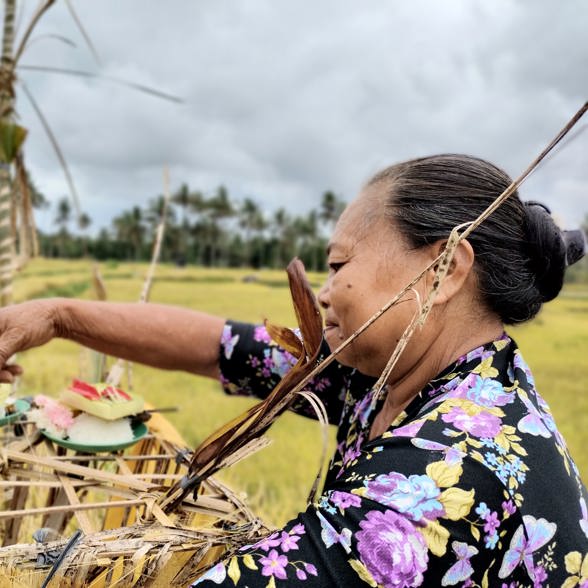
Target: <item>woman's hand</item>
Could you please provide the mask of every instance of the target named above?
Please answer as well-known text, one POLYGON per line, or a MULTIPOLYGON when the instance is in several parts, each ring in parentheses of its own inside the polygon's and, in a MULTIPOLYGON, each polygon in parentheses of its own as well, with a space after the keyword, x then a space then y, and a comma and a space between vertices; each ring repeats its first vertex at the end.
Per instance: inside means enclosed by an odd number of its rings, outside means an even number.
POLYGON ((55 322, 57 301, 53 300, 34 300, 29 302, 10 306, 0 309, 0 383, 12 382, 14 377, 22 373, 22 368, 10 361, 13 355, 18 352, 45 344, 57 335, 57 331, 55 322))

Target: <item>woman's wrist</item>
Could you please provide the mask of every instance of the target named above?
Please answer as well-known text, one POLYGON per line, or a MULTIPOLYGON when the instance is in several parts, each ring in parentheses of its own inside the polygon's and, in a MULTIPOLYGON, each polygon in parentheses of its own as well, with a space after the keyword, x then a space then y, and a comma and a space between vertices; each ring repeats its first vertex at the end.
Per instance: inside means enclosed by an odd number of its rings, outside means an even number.
POLYGON ((66 298, 51 298, 43 301, 46 320, 51 330, 51 338, 63 338, 68 339, 72 330, 71 325, 71 320, 74 314, 70 308, 72 301, 66 298))

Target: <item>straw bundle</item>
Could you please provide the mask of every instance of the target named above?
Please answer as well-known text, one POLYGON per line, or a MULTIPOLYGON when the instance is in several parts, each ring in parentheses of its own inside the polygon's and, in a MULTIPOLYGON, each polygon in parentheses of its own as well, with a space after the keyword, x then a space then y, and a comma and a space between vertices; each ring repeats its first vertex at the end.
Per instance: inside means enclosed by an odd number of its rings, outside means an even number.
POLYGON ((185 498, 173 512, 164 513, 158 503, 172 484, 187 475, 187 459, 177 432, 157 414, 150 426, 150 433, 127 452, 85 454, 59 448, 29 425, 25 425, 25 437, 5 436, 1 460, 0 496, 4 499, 0 517, 0 587, 80 586, 103 587, 112 586, 123 587, 188 585, 228 550, 232 551, 261 537, 267 530, 238 497, 226 487, 211 479, 202 484, 197 495, 185 498), (53 579, 47 584, 43 584, 54 571, 53 579))

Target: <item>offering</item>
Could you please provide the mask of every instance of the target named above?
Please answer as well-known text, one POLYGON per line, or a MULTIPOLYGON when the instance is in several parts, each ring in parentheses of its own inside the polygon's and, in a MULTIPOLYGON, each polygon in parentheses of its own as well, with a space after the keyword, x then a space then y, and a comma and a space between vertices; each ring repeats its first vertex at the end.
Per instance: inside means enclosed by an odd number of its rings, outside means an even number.
POLYGON ((116 451, 132 445, 147 434, 147 428, 142 422, 134 422, 128 417, 108 420, 70 407, 57 400, 44 395, 37 395, 34 400, 35 407, 29 413, 29 419, 34 422, 44 435, 60 446, 82 452, 91 453, 106 451, 116 451))
POLYGON ((144 407, 144 401, 142 397, 128 393, 111 385, 100 383, 92 385, 74 378, 72 385, 60 395, 61 402, 71 407, 106 420, 111 421, 142 412, 144 407))
POLYGON ((67 431, 73 422, 73 412, 68 407, 61 404, 54 399, 44 395, 37 395, 34 399, 34 404, 36 407, 31 410, 29 414, 29 419, 35 423, 39 429, 46 431, 57 438, 64 438, 68 435, 67 431))
POLYGON ((65 448, 84 453, 93 453, 117 451, 129 447, 147 435, 148 429, 144 423, 137 423, 131 424, 130 418, 125 418, 114 421, 106 421, 88 414, 82 413, 74 418, 74 422, 68 430, 68 436, 65 438, 51 434, 46 429, 41 432, 56 444, 65 448))
POLYGON ((11 384, 4 384, 0 384, 0 418, 4 418, 8 414, 10 414, 10 408, 12 404, 9 397, 12 391, 12 387, 11 384))
POLYGON ((15 399, 11 396, 12 390, 12 384, 0 384, 0 426, 2 426, 15 422, 30 408, 30 404, 25 399, 15 399))

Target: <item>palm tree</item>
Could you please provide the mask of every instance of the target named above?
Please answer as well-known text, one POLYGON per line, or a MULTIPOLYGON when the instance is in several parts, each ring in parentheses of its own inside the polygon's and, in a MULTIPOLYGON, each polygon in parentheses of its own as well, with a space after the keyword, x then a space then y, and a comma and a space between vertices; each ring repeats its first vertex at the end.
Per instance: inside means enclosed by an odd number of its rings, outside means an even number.
MULTIPOLYGON (((78 226, 80 230, 83 234, 90 225, 91 225, 92 221, 90 217, 87 213, 82 213, 78 218, 78 226)), ((88 238, 84 233, 82 236, 83 249, 83 253, 84 257, 87 257, 88 251, 88 238)))
POLYGON ((331 191, 325 191, 322 197, 321 204, 320 219, 327 223, 332 228, 345 207, 345 203, 341 200, 331 191))
POLYGON ((300 246, 300 251, 306 255, 309 261, 310 269, 314 271, 318 271, 318 255, 320 246, 319 237, 318 216, 317 211, 313 210, 305 217, 298 217, 295 221, 295 227, 301 241, 300 246))
POLYGON ((188 212, 190 210, 191 198, 191 194, 188 186, 186 183, 182 183, 179 189, 172 195, 171 199, 172 203, 177 204, 181 209, 182 213, 182 217, 181 222, 182 226, 186 226, 187 222, 188 212))
POLYGON ((171 196, 171 201, 176 204, 181 208, 181 224, 177 232, 178 250, 178 258, 175 260, 179 263, 186 261, 189 246, 190 224, 189 217, 194 212, 200 213, 202 209, 202 195, 198 192, 191 192, 187 183, 182 183, 179 189, 171 196))
POLYGON ((124 212, 113 220, 116 238, 121 241, 129 244, 133 252, 134 259, 138 260, 140 256, 144 240, 146 230, 143 221, 143 215, 141 210, 137 205, 129 211, 124 212))
POLYGON ((223 241, 227 241, 226 236, 225 226, 226 221, 235 215, 235 210, 229 198, 227 189, 222 185, 218 187, 215 195, 206 201, 205 208, 209 220, 216 227, 209 232, 212 239, 212 265, 222 265, 227 257, 226 247, 223 247, 223 241))
MULTIPOLYGON (((0 305, 4 306, 12 302, 12 274, 13 242, 10 211, 12 206, 10 165, 18 148, 17 146, 13 153, 3 153, 1 158, 0 173, 0 209, 2 213, 0 217, 0 305)), ((5 0, 5 9, 0 67, 0 132, 4 142, 4 137, 15 139, 15 135, 18 128, 14 123, 14 95, 12 91, 12 82, 14 66, 13 56, 15 5, 17 0, 5 0)))
POLYGON ((65 257, 65 249, 66 243, 69 237, 68 226, 71 220, 72 209, 69 201, 67 197, 62 197, 57 204, 57 213, 54 222, 60 227, 58 240, 59 244, 59 257, 65 257))
POLYGON ((264 218, 261 210, 256 202, 250 198, 246 198, 243 203, 239 211, 240 218, 239 223, 240 227, 244 229, 245 233, 245 261, 251 265, 252 241, 252 237, 254 233, 260 233, 266 228, 267 224, 264 218))
MULTIPOLYGON (((15 124, 15 83, 18 81, 24 93, 29 99, 47 134, 66 177, 76 210, 76 216, 80 215, 77 194, 65 159, 42 111, 22 79, 17 80, 16 69, 51 72, 84 77, 102 77, 98 74, 43 66, 19 65, 20 59, 29 45, 31 36, 37 25, 47 11, 55 4, 55 0, 41 0, 19 39, 15 44, 15 26, 16 0, 4 0, 5 7, 2 34, 2 51, 0 62, 0 306, 11 302, 13 257, 15 252, 15 236, 18 229, 18 241, 20 258, 19 264, 29 255, 25 248, 32 242, 34 254, 36 242, 35 226, 32 214, 31 198, 27 193, 27 186, 22 146, 27 130, 15 124), (13 163, 22 193, 20 197, 11 193, 11 172, 10 167, 13 163)), ((174 102, 182 102, 178 98, 141 85, 110 77, 110 81, 174 102)), ((75 22, 92 53, 96 56, 96 51, 75 12, 71 3, 67 1, 67 6, 75 22)), ((46 35, 51 38, 58 35, 46 35)))
POLYGON ((288 245, 292 246, 295 239, 293 232, 293 226, 290 217, 283 207, 274 212, 271 224, 272 234, 275 241, 275 249, 274 253, 273 266, 279 268, 283 268, 288 260, 285 258, 288 245))
POLYGON ((62 197, 64 198, 60 199, 57 205, 57 214, 54 223, 60 226, 62 231, 67 231, 67 227, 71 219, 71 215, 72 211, 71 206, 67 197, 62 197))

